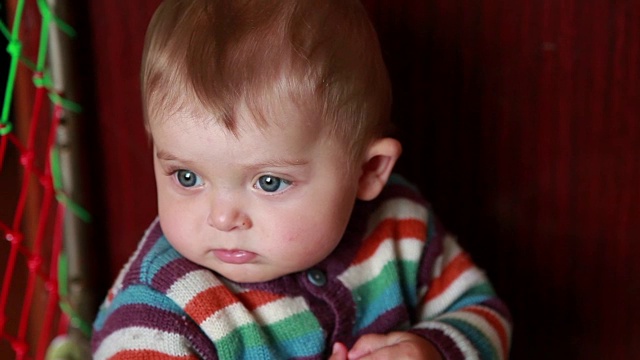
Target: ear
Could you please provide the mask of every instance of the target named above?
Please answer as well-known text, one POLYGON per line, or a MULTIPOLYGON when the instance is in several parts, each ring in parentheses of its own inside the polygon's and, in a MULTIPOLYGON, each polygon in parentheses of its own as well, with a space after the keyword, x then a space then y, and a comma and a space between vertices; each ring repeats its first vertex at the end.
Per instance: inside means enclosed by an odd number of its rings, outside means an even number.
POLYGON ((367 201, 373 199, 378 196, 387 182, 394 166, 402 151, 400 142, 392 138, 381 138, 376 140, 365 150, 362 168, 362 172, 359 179, 357 195, 358 199, 367 201))

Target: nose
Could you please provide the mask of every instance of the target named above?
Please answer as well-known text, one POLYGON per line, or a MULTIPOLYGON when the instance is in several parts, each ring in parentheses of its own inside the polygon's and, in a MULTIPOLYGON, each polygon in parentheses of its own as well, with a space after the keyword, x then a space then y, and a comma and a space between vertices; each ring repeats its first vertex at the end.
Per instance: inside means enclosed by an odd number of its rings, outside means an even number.
POLYGON ((211 202, 209 215, 207 220, 209 225, 221 231, 229 232, 228 231, 248 229, 252 226, 251 220, 237 200, 238 199, 217 197, 214 201, 211 202))

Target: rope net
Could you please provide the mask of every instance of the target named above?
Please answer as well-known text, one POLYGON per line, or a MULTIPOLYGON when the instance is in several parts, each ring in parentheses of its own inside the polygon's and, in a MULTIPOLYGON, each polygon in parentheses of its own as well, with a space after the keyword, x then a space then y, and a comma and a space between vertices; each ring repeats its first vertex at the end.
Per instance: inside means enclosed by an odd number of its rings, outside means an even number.
POLYGON ((7 216, 0 217, 0 240, 0 262, 0 269, 4 268, 0 293, 0 358, 8 353, 19 359, 44 359, 52 339, 67 332, 71 325, 79 329, 88 337, 90 333, 90 325, 76 315, 67 296, 66 261, 63 242, 65 216, 77 216, 88 221, 88 213, 68 198, 64 190, 56 144, 57 133, 66 112, 79 112, 78 105, 66 99, 63 93, 56 90, 47 65, 47 50, 51 45, 49 33, 52 29, 73 36, 74 30, 53 14, 46 0, 17 0, 12 13, 6 17, 12 21, 11 29, 1 22, 0 29, 7 40, 7 51, 10 55, 0 126, 0 184, 14 184, 14 189, 2 189, 0 207, 7 216), (14 105, 14 91, 30 86, 26 91, 20 91, 15 100, 27 105, 29 116, 12 124, 10 114, 14 105), (30 23, 28 29, 21 28, 24 13, 29 6, 36 7, 31 13, 38 14, 39 30, 30 23), (32 82, 20 83, 21 75, 31 76, 32 82), (29 48, 35 49, 35 59, 29 59, 29 48), (27 43, 27 38, 37 38, 37 44, 27 43))

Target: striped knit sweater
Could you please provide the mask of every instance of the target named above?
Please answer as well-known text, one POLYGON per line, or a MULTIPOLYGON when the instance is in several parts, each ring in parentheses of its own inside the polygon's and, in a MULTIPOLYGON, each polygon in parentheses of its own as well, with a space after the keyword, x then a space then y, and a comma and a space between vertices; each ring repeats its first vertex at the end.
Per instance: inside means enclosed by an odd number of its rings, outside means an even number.
POLYGON ((95 321, 92 347, 94 359, 318 359, 327 357, 334 342, 339 341, 351 347, 362 334, 406 330, 425 337, 437 346, 446 359, 507 359, 509 351, 511 328, 508 310, 495 295, 483 272, 474 266, 469 257, 435 220, 416 191, 395 177, 375 201, 356 203, 353 217, 339 246, 329 257, 308 271, 292 274, 264 283, 241 284, 232 282, 185 259, 172 248, 163 235, 157 219, 150 227, 135 253, 122 271, 106 298, 95 321))

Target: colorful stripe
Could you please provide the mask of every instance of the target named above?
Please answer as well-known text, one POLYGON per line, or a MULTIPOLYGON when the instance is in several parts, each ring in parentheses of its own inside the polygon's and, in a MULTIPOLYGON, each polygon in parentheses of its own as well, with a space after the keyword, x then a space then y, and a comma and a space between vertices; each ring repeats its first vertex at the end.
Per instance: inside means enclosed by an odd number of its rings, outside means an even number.
MULTIPOLYGON (((193 358, 191 353, 184 347, 176 346, 176 344, 187 343, 187 339, 181 335, 153 329, 146 327, 127 327, 114 332, 102 340, 101 344, 94 353, 94 358, 99 359, 107 359, 112 358, 117 354, 123 357, 127 355, 158 355, 159 358, 174 359, 186 359, 193 358)), ((147 357, 147 359, 152 358, 156 357, 147 357)))
POLYGON ((490 310, 489 308, 478 306, 472 306, 465 309, 467 312, 471 312, 484 318, 488 323, 488 331, 494 330, 499 338, 499 347, 502 360, 503 359, 508 359, 509 345, 511 340, 510 335, 510 325, 504 318, 494 311, 490 310))
POLYGON ((445 335, 455 344, 455 348, 463 355, 461 359, 468 360, 480 360, 480 355, 472 343, 464 332, 460 331, 461 330, 444 322, 430 321, 415 326, 419 329, 434 330, 440 331, 445 335))
POLYGON ((438 320, 456 328, 466 335, 478 352, 481 359, 501 359, 493 344, 495 343, 490 340, 495 340, 492 335, 484 325, 480 317, 475 316, 463 315, 457 312, 455 316, 451 316, 438 320))
POLYGON ((115 312, 122 308, 133 305, 142 305, 147 304, 155 310, 171 312, 180 314, 184 314, 183 310, 173 302, 167 300, 166 296, 143 285, 133 285, 121 291, 108 308, 99 313, 94 323, 94 327, 98 330, 102 328, 109 317, 115 312))

